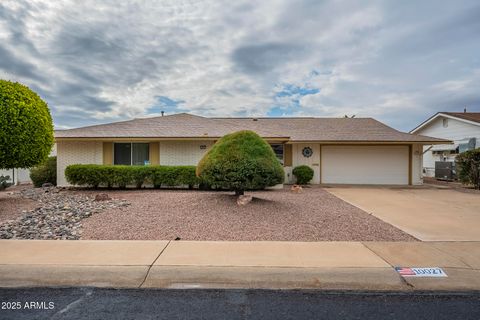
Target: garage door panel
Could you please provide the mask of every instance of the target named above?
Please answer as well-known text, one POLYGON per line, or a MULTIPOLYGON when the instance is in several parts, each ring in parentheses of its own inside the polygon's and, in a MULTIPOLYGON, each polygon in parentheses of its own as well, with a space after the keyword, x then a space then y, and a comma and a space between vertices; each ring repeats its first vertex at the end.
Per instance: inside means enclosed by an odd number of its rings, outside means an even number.
POLYGON ((343 184, 389 184, 404 185, 408 184, 409 162, 409 155, 408 146, 322 146, 322 183, 343 184))

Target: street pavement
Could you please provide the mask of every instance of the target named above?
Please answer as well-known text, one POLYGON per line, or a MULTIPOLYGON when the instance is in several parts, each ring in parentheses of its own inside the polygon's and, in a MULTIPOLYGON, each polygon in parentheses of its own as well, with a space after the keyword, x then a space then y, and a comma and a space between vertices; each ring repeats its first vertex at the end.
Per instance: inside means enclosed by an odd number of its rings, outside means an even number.
POLYGON ((49 289, 43 288, 24 288, 20 289, 0 289, 0 300, 2 304, 0 319, 4 320, 43 319, 145 319, 273 319, 365 319, 415 319, 456 320, 480 319, 480 292, 449 293, 393 292, 353 292, 298 290, 247 290, 185 289, 181 290, 171 289, 124 289, 78 288, 49 289), (20 309, 8 309, 19 303, 20 309))

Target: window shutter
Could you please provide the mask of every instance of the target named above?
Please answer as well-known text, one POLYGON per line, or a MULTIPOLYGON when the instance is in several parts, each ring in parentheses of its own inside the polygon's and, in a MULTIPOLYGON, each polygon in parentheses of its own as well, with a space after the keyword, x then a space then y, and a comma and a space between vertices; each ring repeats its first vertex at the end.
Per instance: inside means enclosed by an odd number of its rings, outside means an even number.
POLYGON ((103 142, 103 164, 106 165, 112 165, 113 163, 113 142, 103 142))
POLYGON ((159 142, 150 142, 149 145, 149 161, 151 165, 159 165, 159 142))
POLYGON ((292 145, 290 144, 285 144, 284 147, 284 166, 292 166, 292 145))

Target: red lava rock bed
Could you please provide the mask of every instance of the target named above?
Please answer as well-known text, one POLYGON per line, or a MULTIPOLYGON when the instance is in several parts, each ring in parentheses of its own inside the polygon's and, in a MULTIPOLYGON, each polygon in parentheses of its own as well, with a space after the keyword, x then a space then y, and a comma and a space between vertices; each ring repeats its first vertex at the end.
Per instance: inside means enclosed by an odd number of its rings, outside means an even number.
MULTIPOLYGON (((107 210, 92 216, 82 221, 83 227, 82 239, 113 240, 173 240, 178 238, 182 240, 271 241, 416 241, 417 239, 387 223, 349 204, 320 188, 305 188, 302 193, 292 193, 287 188, 280 190, 246 192, 254 197, 252 202, 244 206, 237 206, 234 193, 178 190, 105 190, 112 198, 125 199, 130 202, 129 206, 107 210)), ((73 192, 95 194, 101 191, 86 190, 73 192)))

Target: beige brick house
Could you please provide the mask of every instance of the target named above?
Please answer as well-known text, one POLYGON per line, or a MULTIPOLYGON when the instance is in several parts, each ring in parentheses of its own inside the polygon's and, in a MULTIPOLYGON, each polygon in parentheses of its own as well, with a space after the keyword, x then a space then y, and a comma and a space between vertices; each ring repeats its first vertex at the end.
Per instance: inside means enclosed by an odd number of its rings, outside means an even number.
POLYGON ((450 143, 446 140, 400 132, 371 118, 208 118, 182 113, 166 116, 140 119, 72 129, 56 131, 58 186, 68 186, 63 170, 70 164, 82 164, 165 165, 196 165, 206 151, 223 135, 240 130, 253 130, 269 142, 285 169, 286 182, 294 182, 291 172, 295 166, 306 165, 311 166, 315 173, 311 183, 318 184, 364 184, 409 185, 422 183, 422 155, 423 145, 441 144, 450 143))

